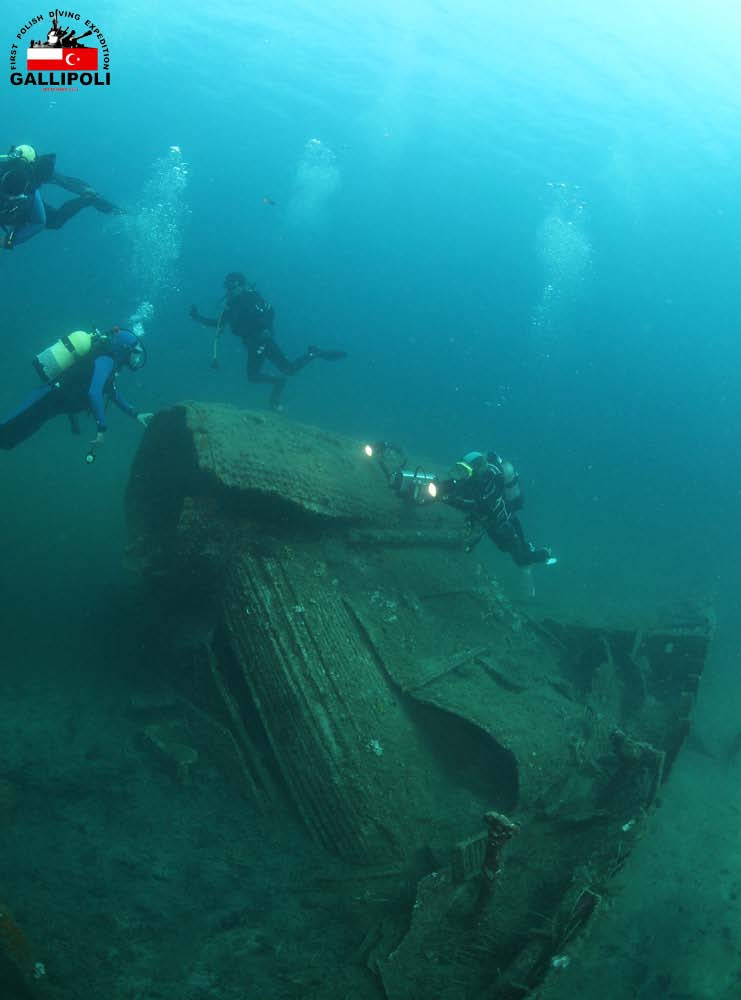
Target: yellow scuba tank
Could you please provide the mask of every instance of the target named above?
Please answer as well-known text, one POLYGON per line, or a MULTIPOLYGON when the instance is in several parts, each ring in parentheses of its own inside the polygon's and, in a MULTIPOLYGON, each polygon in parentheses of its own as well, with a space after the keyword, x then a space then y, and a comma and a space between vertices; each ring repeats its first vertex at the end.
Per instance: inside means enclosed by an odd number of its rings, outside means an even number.
POLYGON ((81 330, 77 330, 59 339, 39 354, 33 360, 33 366, 44 382, 55 382, 76 363, 90 353, 97 335, 81 330))

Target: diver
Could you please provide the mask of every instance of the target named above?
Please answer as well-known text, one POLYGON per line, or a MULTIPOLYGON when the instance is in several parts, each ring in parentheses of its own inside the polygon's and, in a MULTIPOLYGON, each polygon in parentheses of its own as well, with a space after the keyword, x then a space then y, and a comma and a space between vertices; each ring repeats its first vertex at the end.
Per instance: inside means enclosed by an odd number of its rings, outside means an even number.
POLYGON ((36 235, 44 229, 59 229, 84 208, 91 207, 104 214, 124 214, 124 210, 105 199, 84 181, 56 172, 56 154, 38 155, 33 147, 23 144, 11 147, 7 155, 0 156, 0 226, 4 232, 2 247, 8 250, 36 235), (78 196, 55 207, 43 200, 40 189, 43 184, 53 184, 78 196))
POLYGON ((517 474, 512 464, 493 452, 483 453, 473 451, 455 464, 445 479, 437 482, 436 498, 468 514, 469 540, 466 547, 469 552, 486 534, 502 552, 508 552, 518 566, 527 567, 538 563, 552 565, 558 561, 547 547, 536 548, 526 540, 524 530, 516 512, 522 508, 524 502, 517 474))
POLYGON ((274 340, 273 327, 275 312, 273 308, 259 293, 254 286, 247 285, 245 277, 241 273, 233 272, 226 275, 224 282, 225 294, 225 305, 218 319, 206 318, 199 313, 197 306, 191 306, 189 316, 203 326, 215 328, 213 347, 212 367, 219 368, 218 352, 219 338, 227 323, 235 335, 241 339, 247 351, 247 377, 250 382, 265 383, 272 385, 269 402, 272 409, 281 410, 281 399, 287 376, 294 375, 314 359, 333 361, 345 358, 346 352, 338 350, 325 350, 315 346, 309 346, 304 354, 292 361, 287 358, 274 340), (266 374, 262 369, 266 361, 271 363, 282 375, 266 374))
POLYGON ((96 449, 104 442, 107 426, 105 412, 107 401, 112 401, 124 412, 146 427, 154 414, 138 412, 120 393, 117 383, 118 374, 125 367, 138 372, 146 362, 146 351, 140 339, 128 330, 116 328, 105 334, 76 331, 58 340, 34 359, 34 366, 45 382, 27 397, 20 406, 0 423, 0 449, 10 450, 33 435, 49 420, 60 415, 68 416, 72 432, 80 434, 77 416, 87 411, 94 416, 98 433, 91 443, 86 458, 88 462, 94 461, 96 449))

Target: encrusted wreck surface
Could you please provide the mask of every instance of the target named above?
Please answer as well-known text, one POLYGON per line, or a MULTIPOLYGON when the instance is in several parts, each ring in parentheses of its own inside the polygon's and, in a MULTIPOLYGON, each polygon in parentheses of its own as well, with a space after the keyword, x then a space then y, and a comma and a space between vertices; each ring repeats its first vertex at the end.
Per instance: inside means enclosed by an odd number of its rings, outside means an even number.
POLYGON ((237 781, 264 811, 297 811, 310 835, 355 868, 358 879, 386 873, 386 908, 367 910, 367 935, 356 958, 372 971, 380 994, 393 999, 523 996, 548 973, 553 958, 598 909, 611 877, 622 867, 683 741, 711 630, 707 616, 632 628, 597 628, 531 620, 513 607, 463 546, 460 518, 446 507, 405 505, 358 442, 264 414, 187 402, 157 416, 146 433, 133 468, 127 498, 130 563, 157 582, 158 592, 169 601, 175 687, 189 708, 198 756, 218 757, 226 777, 237 781))

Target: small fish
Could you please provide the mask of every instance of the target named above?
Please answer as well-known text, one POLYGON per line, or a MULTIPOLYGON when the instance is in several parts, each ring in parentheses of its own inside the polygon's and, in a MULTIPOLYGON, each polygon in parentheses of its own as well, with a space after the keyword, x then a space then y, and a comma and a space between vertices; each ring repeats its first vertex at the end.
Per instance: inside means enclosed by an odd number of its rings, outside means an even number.
POLYGON ((277 203, 273 199, 268 196, 263 196, 261 200, 263 204, 270 206, 277 206, 277 203))

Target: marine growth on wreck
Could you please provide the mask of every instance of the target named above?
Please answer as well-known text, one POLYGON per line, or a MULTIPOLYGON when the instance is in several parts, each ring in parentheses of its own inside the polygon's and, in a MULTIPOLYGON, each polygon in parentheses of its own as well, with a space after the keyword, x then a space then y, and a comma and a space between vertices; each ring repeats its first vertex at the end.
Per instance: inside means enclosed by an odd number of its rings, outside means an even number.
POLYGON ((362 997, 511 998, 524 996, 568 959, 568 946, 596 914, 637 838, 650 833, 649 816, 685 737, 711 634, 709 615, 695 614, 613 627, 534 619, 513 605, 462 544, 461 516, 441 505, 406 502, 358 442, 267 414, 186 402, 158 415, 146 433, 132 471, 127 493, 128 563, 147 578, 166 610, 169 680, 180 704, 179 718, 150 722, 145 738, 183 782, 203 758, 217 762, 222 778, 269 815, 297 815, 306 834, 342 863, 354 885, 372 886, 361 937, 346 965, 362 997))

